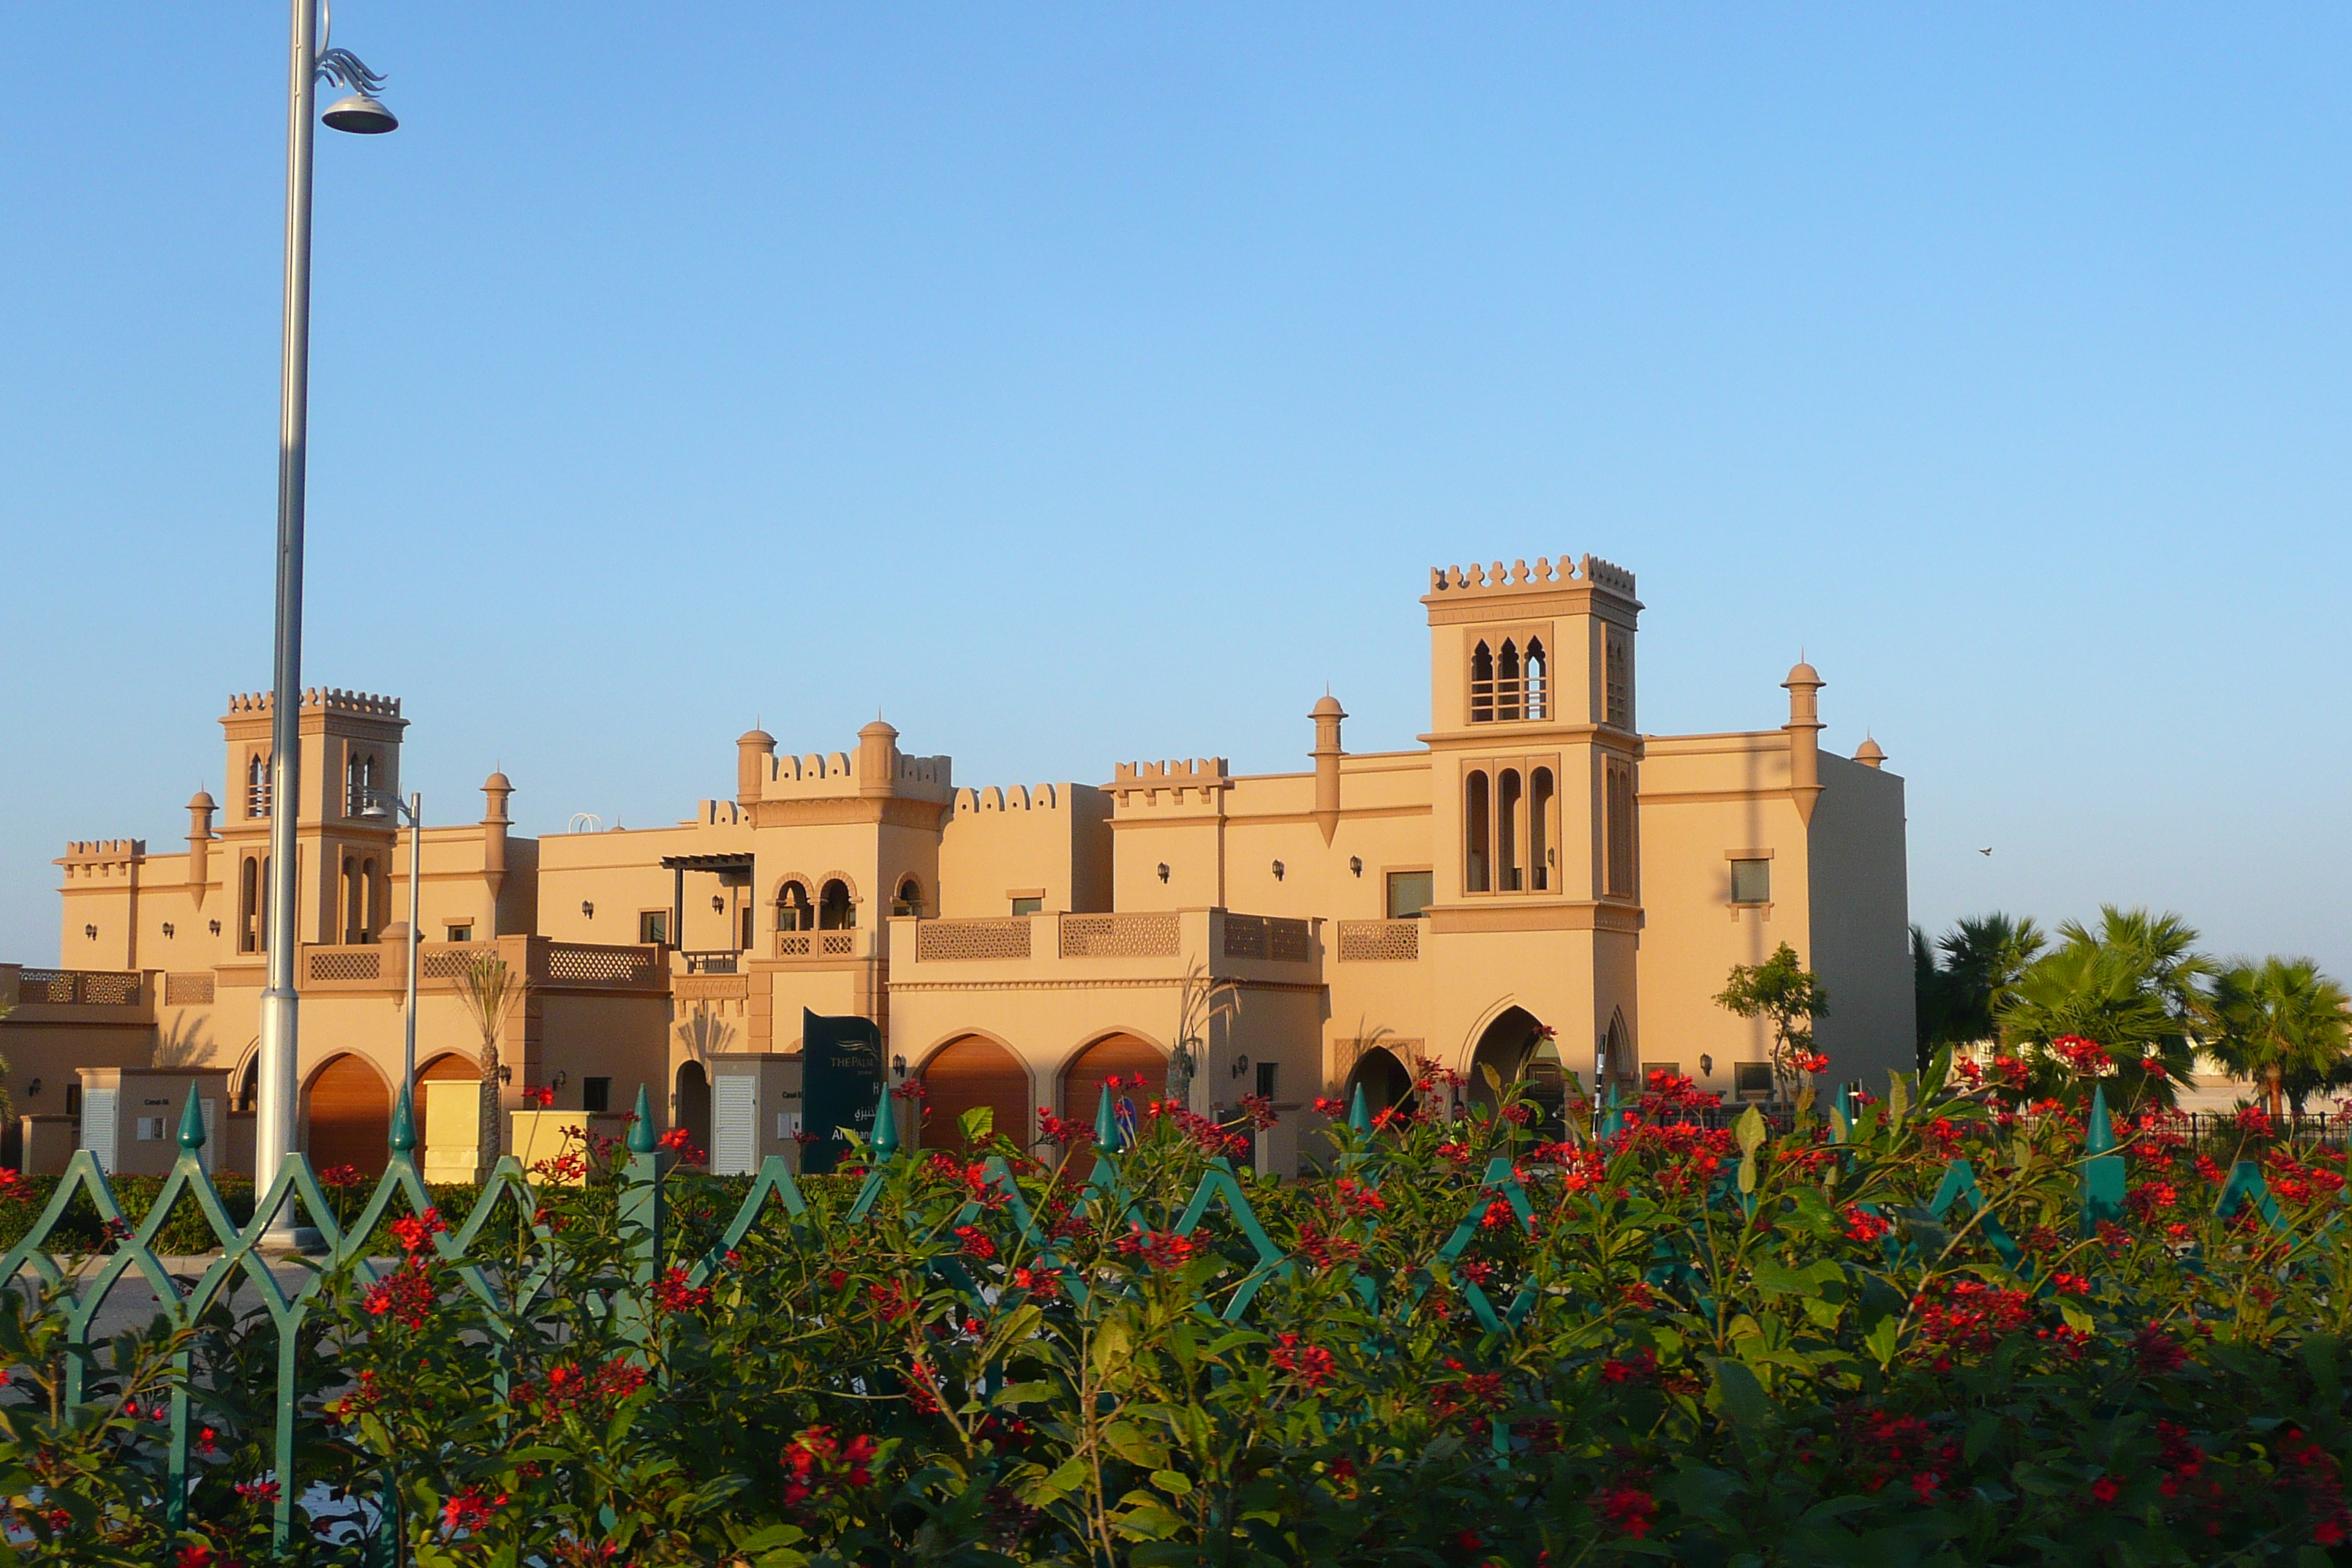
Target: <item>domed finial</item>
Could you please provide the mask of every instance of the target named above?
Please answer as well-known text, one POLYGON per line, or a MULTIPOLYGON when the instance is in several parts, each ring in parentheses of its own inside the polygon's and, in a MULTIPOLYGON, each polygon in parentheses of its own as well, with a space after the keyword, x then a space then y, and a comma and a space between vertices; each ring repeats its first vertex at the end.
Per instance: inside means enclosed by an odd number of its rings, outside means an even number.
POLYGON ((1885 752, 1874 740, 1866 734, 1864 742, 1855 750, 1853 760, 1861 764, 1874 769, 1880 768, 1885 760, 1885 752))

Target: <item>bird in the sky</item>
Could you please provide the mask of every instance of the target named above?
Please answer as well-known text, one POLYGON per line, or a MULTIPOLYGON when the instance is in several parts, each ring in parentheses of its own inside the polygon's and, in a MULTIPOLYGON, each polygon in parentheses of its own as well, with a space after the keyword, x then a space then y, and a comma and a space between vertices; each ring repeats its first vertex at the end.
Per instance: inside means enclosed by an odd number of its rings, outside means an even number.
POLYGON ((1984 847, 1978 850, 1982 856, 1990 857, 1993 852, 1992 847, 1984 847))

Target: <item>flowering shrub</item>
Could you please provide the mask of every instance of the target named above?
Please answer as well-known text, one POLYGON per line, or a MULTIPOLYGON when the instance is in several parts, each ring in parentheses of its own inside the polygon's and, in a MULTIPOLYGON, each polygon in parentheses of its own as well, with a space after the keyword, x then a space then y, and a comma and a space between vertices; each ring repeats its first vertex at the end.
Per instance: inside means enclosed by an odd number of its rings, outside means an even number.
MULTIPOLYGON (((1333 1126, 1324 1173, 1287 1184, 1233 1173, 1187 1111, 1139 1105, 1133 1148, 1098 1163, 1086 1131, 1047 1164, 1008 1144, 876 1160, 872 1178, 812 1177, 729 1229, 744 1184, 674 1171, 664 1248, 648 1253, 649 1189, 598 1165, 585 1188, 505 1189, 462 1260, 439 1205, 387 1220, 385 1258, 327 1280, 330 1312, 305 1334, 292 1561, 360 1562, 345 1497, 389 1498, 387 1521, 416 1564, 1414 1563, 1524 1568, 1576 1562, 2326 1563, 2348 1543, 2344 1335, 2352 1325, 2352 1262, 2339 1152, 2263 1142, 2222 1163, 2157 1114, 2116 1128, 2126 1184, 2111 1210, 2086 1211, 2082 1137, 2067 1116, 2019 1103, 1998 1071, 1946 1082, 1940 1069, 1844 1119, 1805 1109, 1778 1135, 1751 1113, 1733 1127, 1685 1080, 1661 1075, 1612 1124, 1572 1099, 1563 1138, 1426 1074, 1416 1103, 1368 1132, 1333 1126), (2261 1201, 2223 1203, 2198 1158, 2267 1184, 2261 1201)), ((11 1394, 0 1406, 0 1484, 12 1538, 30 1562, 258 1563, 282 1496, 270 1456, 274 1332, 256 1318, 132 1337, 97 1352, 78 1408, 61 1402, 62 1320, 12 1291, 0 1304, 11 1394), (178 1353, 195 1365, 191 1527, 163 1528, 163 1426, 178 1353)))

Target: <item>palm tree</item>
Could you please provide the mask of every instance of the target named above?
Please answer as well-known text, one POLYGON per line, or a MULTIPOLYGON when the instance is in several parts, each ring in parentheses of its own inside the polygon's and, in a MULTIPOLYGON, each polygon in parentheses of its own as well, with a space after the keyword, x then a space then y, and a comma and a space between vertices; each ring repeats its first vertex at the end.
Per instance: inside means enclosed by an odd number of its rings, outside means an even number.
POLYGON ((2231 1069, 2261 1084, 2270 1113, 2283 1118, 2291 1080, 2305 1086, 2294 1097, 2325 1081, 2342 1067, 2352 1046, 2351 996, 2310 959, 2270 957, 2257 967, 2248 961, 2232 965, 2215 983, 2210 1005, 2216 1026, 2210 1044, 2211 1054, 2231 1069))
POLYGON ((2065 1036, 2079 1036, 2103 1046, 2117 1062, 2125 1103, 2172 1103, 2175 1080, 2185 1079, 2192 1063, 2192 1040, 2205 1030, 2211 1003, 2200 983, 2216 972, 2212 962, 2194 950, 2199 934, 2178 916, 2107 906, 2096 931, 2074 921, 2060 927, 2062 945, 2034 959, 1993 1005, 2001 1040, 2049 1065, 2051 1042, 2065 1036))
POLYGON ((2018 918, 1997 912, 1964 919, 1941 938, 1931 941, 1919 926, 1911 928, 1918 1061, 1923 1073, 1941 1047, 1970 1046, 1997 1037, 1994 1012, 2021 975, 2045 946, 2045 938, 2032 918, 2018 918))
POLYGON ((501 1143, 499 1046, 507 1020, 523 994, 509 965, 498 952, 485 952, 474 958, 460 972, 460 994, 477 1024, 481 1043, 477 1166, 484 1179, 499 1156, 501 1143))

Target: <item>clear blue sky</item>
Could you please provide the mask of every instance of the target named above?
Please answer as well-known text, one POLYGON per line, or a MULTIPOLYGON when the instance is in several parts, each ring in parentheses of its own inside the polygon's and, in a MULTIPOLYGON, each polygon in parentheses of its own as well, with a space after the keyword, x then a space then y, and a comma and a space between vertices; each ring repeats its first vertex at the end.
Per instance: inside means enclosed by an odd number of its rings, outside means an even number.
MULTIPOLYGON (((966 783, 1108 778, 1119 759, 1221 752, 1250 771, 1304 767, 1309 703, 1331 682, 1357 750, 1408 745, 1428 718, 1420 595, 1432 563, 1593 551, 1640 574, 1645 728, 1769 727, 1801 646, 1826 676, 1827 744, 1848 751, 1870 726, 1909 782, 1912 912, 1931 926, 1996 906, 2059 920, 2112 900, 2179 909, 2222 952, 2303 951, 2352 972, 2346 721, 2352 10, 2326 7, 480 5, 342 0, 335 36, 389 75, 396 136, 320 138, 308 679, 405 698, 408 776, 434 815, 478 816, 480 777, 502 763, 525 831, 559 830, 574 811, 644 826, 732 791, 734 735, 759 718, 792 750, 840 749, 877 708, 966 783)), ((12 5, 0 15, 0 957, 53 961, 62 841, 125 834, 178 848, 187 795, 220 780, 224 698, 268 684, 282 162, 283 5, 12 5)))

